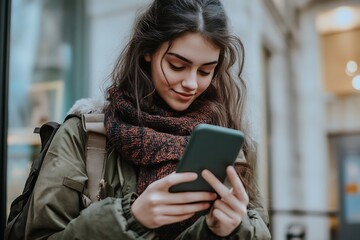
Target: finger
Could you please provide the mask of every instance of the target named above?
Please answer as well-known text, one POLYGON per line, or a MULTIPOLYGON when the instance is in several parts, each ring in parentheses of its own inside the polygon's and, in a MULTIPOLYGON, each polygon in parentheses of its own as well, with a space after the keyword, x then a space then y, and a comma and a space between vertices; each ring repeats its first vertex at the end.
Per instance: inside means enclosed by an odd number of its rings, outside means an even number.
POLYGON ((219 196, 223 197, 229 194, 229 190, 223 183, 218 180, 214 174, 209 171, 210 170, 204 169, 201 174, 204 179, 208 182, 219 195, 219 196))
POLYGON ((190 182, 195 180, 196 178, 197 180, 197 174, 192 172, 187 172, 185 173, 173 173, 157 181, 156 180, 156 185, 160 188, 164 188, 168 189, 172 186, 181 183, 186 182, 190 182))
POLYGON ((234 218, 232 218, 227 215, 222 211, 221 210, 216 208, 213 212, 213 218, 215 219, 212 223, 221 222, 222 227, 220 227, 224 230, 227 228, 231 227, 232 230, 231 231, 238 226, 242 222, 242 218, 238 216, 234 218))
POLYGON ((216 200, 213 206, 215 210, 216 209, 220 210, 230 218, 232 219, 236 219, 238 222, 246 213, 246 208, 245 206, 240 204, 236 205, 236 209, 233 209, 233 206, 231 206, 225 202, 221 200, 216 200))
POLYGON ((229 181, 232 186, 232 190, 235 195, 241 200, 247 203, 249 202, 249 198, 245 188, 240 178, 234 168, 235 167, 230 166, 226 168, 227 174, 227 176, 229 181))
POLYGON ((218 209, 214 209, 212 215, 213 213, 213 218, 217 220, 216 221, 220 222, 224 223, 232 221, 231 220, 225 213, 218 209))
POLYGON ((201 202, 203 203, 184 204, 178 205, 180 204, 174 205, 168 205, 162 206, 160 214, 168 216, 178 216, 190 214, 208 209, 210 207, 210 203, 206 202, 201 202))
MULTIPOLYGON (((202 173, 203 178, 210 184, 219 195, 223 201, 224 201, 230 205, 233 210, 239 213, 243 212, 242 211, 240 207, 240 206, 244 204, 241 200, 233 194, 231 189, 229 189, 214 176, 210 171, 206 170, 205 169, 202 173)), ((247 202, 245 202, 245 205, 247 205, 247 202)))
POLYGON ((208 192, 180 192, 178 193, 168 193, 168 197, 167 195, 169 205, 170 204, 184 204, 198 202, 206 202, 213 201, 217 198, 217 194, 216 193, 208 192))
POLYGON ((217 209, 221 211, 225 214, 230 218, 236 217, 235 216, 236 214, 231 208, 228 204, 221 200, 216 200, 213 206, 215 210, 216 209, 217 209))

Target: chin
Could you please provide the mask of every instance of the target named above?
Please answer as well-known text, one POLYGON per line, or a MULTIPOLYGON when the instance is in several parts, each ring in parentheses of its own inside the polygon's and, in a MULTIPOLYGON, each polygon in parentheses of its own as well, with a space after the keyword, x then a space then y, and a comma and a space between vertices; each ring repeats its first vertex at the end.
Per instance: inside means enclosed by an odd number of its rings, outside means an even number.
POLYGON ((175 111, 180 112, 184 111, 188 109, 188 107, 176 107, 178 108, 171 107, 171 109, 173 109, 175 111))
POLYGON ((168 104, 170 108, 174 110, 174 111, 181 112, 187 110, 189 108, 190 104, 168 104))

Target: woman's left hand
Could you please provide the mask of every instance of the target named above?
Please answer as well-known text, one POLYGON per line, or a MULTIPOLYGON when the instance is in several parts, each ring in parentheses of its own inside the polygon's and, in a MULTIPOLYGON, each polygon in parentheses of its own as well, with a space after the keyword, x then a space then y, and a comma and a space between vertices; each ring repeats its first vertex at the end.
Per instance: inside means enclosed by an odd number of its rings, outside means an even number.
POLYGON ((206 217, 206 222, 209 228, 212 232, 218 236, 223 237, 230 235, 240 224, 247 213, 247 206, 249 202, 249 198, 243 185, 240 179, 235 170, 231 165, 226 170, 228 179, 233 188, 230 189, 227 187, 216 178, 210 171, 206 170, 202 171, 202 175, 205 180, 211 185, 220 197, 220 198, 215 201, 211 210, 206 217))

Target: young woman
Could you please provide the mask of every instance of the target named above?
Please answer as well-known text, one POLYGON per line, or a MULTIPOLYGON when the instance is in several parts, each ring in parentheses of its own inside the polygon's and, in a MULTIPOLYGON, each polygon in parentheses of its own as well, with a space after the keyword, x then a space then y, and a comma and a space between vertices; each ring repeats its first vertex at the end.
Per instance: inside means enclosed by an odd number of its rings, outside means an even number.
POLYGON ((131 39, 119 57, 112 75, 113 84, 107 89, 108 103, 104 106, 106 135, 108 139, 107 161, 105 167, 106 197, 86 208, 82 202, 82 194, 88 193, 73 185, 86 186, 85 146, 86 134, 82 128, 81 121, 75 118, 68 120, 59 130, 46 157, 32 198, 26 231, 28 239, 152 239, 270 239, 267 214, 260 206, 253 171, 254 154, 251 142, 247 136, 242 152, 235 164, 227 169, 228 185, 223 184, 209 171, 205 170, 200 174, 215 189, 216 193, 198 192, 169 193, 169 187, 179 183, 193 181, 197 176, 193 173, 174 173, 177 164, 183 153, 193 128, 199 123, 207 123, 246 131, 243 109, 246 87, 240 75, 243 64, 243 47, 239 39, 229 33, 226 14, 220 0, 154 0, 146 11, 138 17, 131 39), (209 208, 207 215, 201 216, 195 213, 209 208), (240 73, 234 75, 232 68, 235 64, 240 73), (64 179, 71 180, 74 184, 64 184, 64 179), (210 200, 215 203, 210 207, 210 200))

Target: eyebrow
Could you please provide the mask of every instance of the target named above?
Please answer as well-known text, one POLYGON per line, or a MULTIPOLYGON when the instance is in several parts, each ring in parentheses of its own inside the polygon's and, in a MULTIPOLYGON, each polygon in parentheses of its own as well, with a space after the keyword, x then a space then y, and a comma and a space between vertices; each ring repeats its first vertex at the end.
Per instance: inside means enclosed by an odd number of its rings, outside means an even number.
MULTIPOLYGON (((179 59, 190 64, 192 64, 194 63, 190 60, 176 53, 170 52, 166 53, 173 56, 177 57, 175 58, 179 58, 179 59)), ((210 62, 202 64, 202 66, 207 65, 211 65, 216 64, 219 62, 217 61, 213 61, 211 62, 210 62)))

